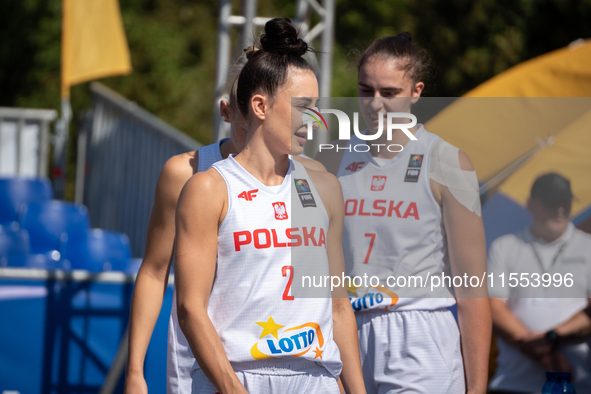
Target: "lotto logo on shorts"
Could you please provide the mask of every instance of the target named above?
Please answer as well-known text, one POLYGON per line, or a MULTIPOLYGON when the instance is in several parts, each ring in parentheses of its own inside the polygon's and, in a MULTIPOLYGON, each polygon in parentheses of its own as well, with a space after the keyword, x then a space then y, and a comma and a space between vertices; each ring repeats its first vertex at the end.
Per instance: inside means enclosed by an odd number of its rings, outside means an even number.
POLYGON ((278 220, 284 220, 288 219, 288 216, 286 208, 285 203, 281 202, 274 202, 276 203, 272 203, 272 205, 274 209, 275 219, 278 220))
POLYGON ((294 327, 286 328, 282 325, 275 323, 271 315, 266 322, 255 322, 263 329, 259 340, 251 347, 251 356, 256 360, 267 359, 267 358, 288 356, 299 357, 303 356, 309 353, 310 357, 314 353, 314 359, 318 358, 322 359, 324 340, 319 324, 314 322, 310 322, 294 327))
POLYGON ((386 181, 387 176, 373 176, 371 186, 371 190, 374 191, 381 191, 384 189, 386 181))
POLYGON ((353 286, 349 287, 350 299, 354 312, 373 309, 384 309, 388 310, 394 307, 397 303, 399 299, 398 295, 394 292, 382 286, 365 287, 357 287, 353 286))

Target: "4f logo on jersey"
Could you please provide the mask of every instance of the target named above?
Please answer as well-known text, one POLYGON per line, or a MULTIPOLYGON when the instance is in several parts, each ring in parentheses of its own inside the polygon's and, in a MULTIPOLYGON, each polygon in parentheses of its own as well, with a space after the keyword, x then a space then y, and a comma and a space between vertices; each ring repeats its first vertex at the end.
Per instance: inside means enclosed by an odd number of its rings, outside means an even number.
POLYGON ((295 182, 296 192, 297 192, 303 207, 316 207, 316 204, 308 182, 306 179, 295 179, 294 182, 295 182))
POLYGON ((381 191, 384 189, 386 181, 387 176, 373 176, 371 186, 371 190, 374 191, 381 191))
POLYGON ((276 220, 284 220, 288 219, 288 216, 286 208, 285 203, 281 202, 274 202, 276 203, 272 203, 273 209, 274 207, 274 212, 276 220))
POLYGON ((323 334, 318 323, 310 322, 294 327, 286 328, 282 325, 275 323, 271 315, 266 322, 255 322, 263 329, 259 340, 251 347, 251 356, 256 360, 285 356, 300 357, 306 354, 311 350, 310 355, 314 354, 314 359, 322 359, 324 342, 323 334))
POLYGON ((355 172, 363 168, 365 162, 353 162, 349 165, 344 169, 352 172, 355 172))
POLYGON ((254 189, 254 190, 245 191, 241 192, 238 196, 238 198, 243 198, 247 201, 252 201, 256 196, 257 191, 258 193, 258 189, 254 189))

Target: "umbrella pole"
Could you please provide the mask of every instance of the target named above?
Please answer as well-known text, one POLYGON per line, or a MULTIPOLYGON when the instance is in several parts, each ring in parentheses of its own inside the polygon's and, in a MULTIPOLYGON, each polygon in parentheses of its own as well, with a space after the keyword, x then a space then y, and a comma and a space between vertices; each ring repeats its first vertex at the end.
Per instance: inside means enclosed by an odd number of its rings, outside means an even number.
POLYGON ((480 186, 480 194, 481 198, 485 197, 490 191, 494 190, 529 159, 537 153, 553 143, 553 137, 551 136, 544 140, 538 138, 538 145, 534 148, 502 170, 480 186))

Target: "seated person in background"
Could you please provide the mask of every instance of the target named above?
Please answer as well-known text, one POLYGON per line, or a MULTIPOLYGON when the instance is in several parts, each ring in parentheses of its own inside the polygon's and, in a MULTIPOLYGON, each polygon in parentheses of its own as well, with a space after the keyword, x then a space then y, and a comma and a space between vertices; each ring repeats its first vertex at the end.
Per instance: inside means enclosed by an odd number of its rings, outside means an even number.
POLYGON ((540 393, 545 381, 545 371, 565 371, 573 373, 573 384, 578 393, 591 393, 591 323, 589 301, 591 294, 591 236, 575 228, 569 219, 572 197, 570 182, 558 174, 552 173, 538 177, 533 185, 527 207, 532 216, 532 226, 516 234, 505 235, 494 241, 489 250, 488 271, 494 273, 494 280, 489 285, 494 330, 498 336, 497 342, 499 350, 496 372, 489 385, 490 393, 540 393), (509 281, 512 272, 519 281, 519 286, 511 287, 509 281), (504 287, 499 281, 504 273, 504 287), (529 278, 529 286, 521 276, 529 278), (572 282, 566 282, 564 278, 572 278, 572 282), (563 280, 558 287, 559 277, 563 280), (567 288, 566 283, 573 285, 567 288))

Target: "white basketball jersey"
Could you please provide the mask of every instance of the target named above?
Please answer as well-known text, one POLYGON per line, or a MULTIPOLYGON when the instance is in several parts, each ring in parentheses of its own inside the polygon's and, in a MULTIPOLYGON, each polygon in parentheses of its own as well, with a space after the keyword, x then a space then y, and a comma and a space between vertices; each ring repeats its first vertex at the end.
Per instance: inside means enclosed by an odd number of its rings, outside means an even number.
MULTIPOLYGON (((194 361, 194 357, 189 352, 189 344, 180 327, 178 321, 176 299, 176 289, 173 287, 173 299, 171 313, 169 320, 167 363, 167 394, 191 394, 191 371, 194 361)), ((198 150, 198 172, 206 171, 216 162, 222 160, 220 148, 225 139, 218 142, 203 147, 198 150)))
POLYGON ((332 327, 332 302, 329 291, 324 298, 292 298, 290 288, 296 271, 302 268, 301 262, 293 259, 295 248, 299 259, 303 256, 328 275, 328 261, 326 249, 326 236, 329 221, 324 205, 304 167, 299 163, 293 161, 282 185, 268 187, 245 170, 233 157, 212 165, 225 180, 228 192, 228 208, 226 216, 218 230, 218 257, 216 275, 209 300, 208 313, 223 344, 226 353, 235 370, 244 369, 256 369, 258 365, 270 365, 260 360, 269 360, 273 366, 286 366, 299 360, 308 360, 323 366, 335 377, 339 375, 342 366, 338 349, 333 340, 332 327), (298 227, 292 226, 292 216, 297 217, 298 227), (307 198, 301 199, 299 194, 307 194, 307 198))
POLYGON ((352 277, 377 276, 380 285, 365 286, 354 282, 350 292, 353 309, 357 312, 378 308, 393 310, 433 310, 453 305, 455 301, 447 288, 441 288, 436 292, 430 292, 429 276, 449 272, 446 237, 443 225, 441 208, 432 195, 429 177, 429 162, 432 146, 441 138, 426 131, 422 125, 417 125, 416 141, 411 140, 397 156, 389 160, 375 160, 369 152, 355 152, 364 150, 365 142, 355 136, 352 137, 344 154, 337 175, 342 186, 345 202, 345 223, 343 235, 343 247, 347 274, 352 277))

